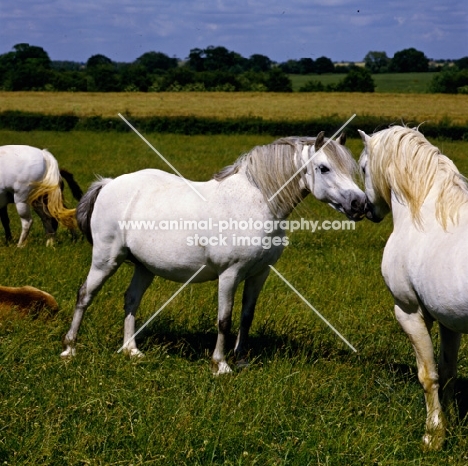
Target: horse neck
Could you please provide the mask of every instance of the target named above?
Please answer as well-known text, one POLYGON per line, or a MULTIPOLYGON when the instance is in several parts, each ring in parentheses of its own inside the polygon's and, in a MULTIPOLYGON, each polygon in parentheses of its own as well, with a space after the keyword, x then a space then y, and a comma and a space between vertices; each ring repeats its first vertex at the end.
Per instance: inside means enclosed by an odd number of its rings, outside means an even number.
POLYGON ((294 157, 291 167, 291 173, 285 173, 281 176, 277 178, 275 169, 270 169, 264 165, 260 171, 258 166, 248 164, 243 170, 250 182, 260 190, 273 216, 278 219, 283 219, 288 217, 295 208, 310 192, 306 187, 302 174, 300 172, 293 178, 298 162, 297 157, 294 157))

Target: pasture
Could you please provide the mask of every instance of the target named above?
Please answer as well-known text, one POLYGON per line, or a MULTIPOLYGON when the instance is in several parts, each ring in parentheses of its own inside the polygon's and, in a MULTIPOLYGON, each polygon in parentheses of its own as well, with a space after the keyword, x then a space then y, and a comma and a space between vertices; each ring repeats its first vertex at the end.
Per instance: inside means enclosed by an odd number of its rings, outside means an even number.
MULTIPOLYGON (((226 376, 212 377, 210 359, 216 338, 216 283, 189 285, 137 338, 145 357, 135 362, 116 352, 122 345, 123 295, 132 274, 131 265, 122 266, 107 283, 88 310, 79 333, 76 358, 67 363, 60 359, 61 339, 69 327, 77 290, 89 271, 91 247, 83 238, 74 243, 67 232, 60 228, 56 248, 46 248, 42 227, 36 216, 27 247, 20 249, 0 243, 0 285, 14 286, 31 285, 52 293, 61 308, 53 320, 8 317, 0 322, 0 464, 137 465, 149 464, 309 465, 461 465, 467 463, 468 431, 464 417, 468 409, 468 375, 466 342, 461 345, 457 391, 461 419, 451 427, 444 452, 424 454, 420 450, 425 410, 423 394, 417 379, 413 349, 393 316, 392 301, 380 275, 381 253, 392 226, 390 217, 377 225, 362 221, 352 230, 295 231, 275 268, 348 339, 358 352, 354 353, 272 272, 260 296, 251 333, 251 366, 226 376)), ((20 133, 1 131, 0 145, 19 143, 48 148, 63 167, 71 171, 84 190, 98 174, 111 177, 148 167, 166 169, 165 165, 135 134, 75 132, 65 133, 41 132, 20 133)), ((147 138, 187 179, 204 180, 254 146, 274 139, 266 136, 189 136, 152 134, 147 138)), ((141 325, 181 286, 157 278, 143 299, 136 321, 141 325)), ((346 218, 309 196, 292 215, 291 219, 340 220, 346 218)), ((432 141, 468 175, 467 142, 432 141)), ((354 134, 347 144, 358 157, 363 145, 354 134)), ((12 205, 10 211, 13 235, 17 238, 21 229, 12 205)), ((239 289, 234 312, 233 336, 237 329, 241 297, 239 289)), ((70 193, 66 191, 68 203, 73 206, 70 193)))
MULTIPOLYGON (((419 93, 426 93, 429 85, 432 79, 436 74, 435 72, 429 72, 425 73, 392 73, 376 74, 372 75, 375 85, 375 93, 402 93, 406 94, 419 93)), ((293 90, 296 91, 308 81, 321 81, 323 85, 336 84, 345 76, 341 74, 326 74, 324 75, 289 75, 293 85, 293 90)))

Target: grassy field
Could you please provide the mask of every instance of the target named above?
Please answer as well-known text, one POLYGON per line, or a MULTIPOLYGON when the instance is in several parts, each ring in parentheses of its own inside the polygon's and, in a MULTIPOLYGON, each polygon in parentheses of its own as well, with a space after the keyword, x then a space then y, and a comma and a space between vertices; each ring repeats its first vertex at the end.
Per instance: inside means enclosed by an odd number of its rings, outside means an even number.
POLYGON ((345 122, 354 112, 359 116, 367 115, 386 118, 388 123, 405 121, 411 124, 418 124, 425 121, 434 123, 445 121, 468 125, 468 95, 367 93, 295 93, 289 94, 271 93, 89 93, 0 92, 0 111, 15 110, 37 112, 48 114, 71 114, 79 116, 115 116, 119 113, 129 116, 141 117, 146 116, 178 116, 217 117, 221 119, 253 116, 271 120, 289 120, 294 121, 312 119, 327 116, 341 116, 345 122))
MULTIPOLYGON (((92 247, 83 240, 75 242, 61 229, 56 249, 46 248, 42 230, 36 218, 27 248, 0 245, 0 284, 13 286, 32 285, 53 293, 62 308, 54 319, 19 319, 9 316, 0 320, 0 464, 25 465, 211 465, 463 465, 467 463, 468 431, 465 420, 452 423, 444 452, 423 455, 419 447, 426 417, 422 391, 417 380, 413 350, 392 315, 392 302, 380 275, 381 252, 391 229, 391 218, 376 226, 367 221, 356 224, 355 231, 297 231, 276 267, 358 350, 354 354, 279 278, 271 274, 261 295, 252 330, 250 367, 225 377, 213 378, 209 363, 216 336, 216 284, 189 285, 155 320, 139 340, 146 357, 136 362, 116 353, 123 341, 123 295, 131 275, 131 266, 124 265, 106 284, 86 314, 80 333, 77 357, 68 364, 59 359, 62 337, 69 327, 77 290, 87 274, 92 247)), ((71 170, 84 189, 97 175, 112 176, 150 166, 166 169, 160 159, 133 134, 56 133, 44 132, 19 133, 0 131, 0 144, 22 143, 49 148, 63 166, 71 170)), ((272 141, 266 136, 210 136, 152 135, 150 142, 188 178, 203 180, 255 145, 272 141)), ((142 324, 181 286, 158 279, 147 292, 140 308, 138 323, 142 324)), ((293 218, 331 220, 344 218, 328 207, 309 197, 293 212, 293 218)), ((460 353, 458 395, 462 419, 467 411, 468 380, 467 349, 464 342, 460 353)), ((440 148, 468 174, 467 143, 439 141, 440 148)), ((348 145, 357 156, 363 144, 352 138, 348 145)), ((15 236, 19 235, 19 218, 10 210, 15 236)), ((239 297, 234 311, 234 332, 239 318, 239 297)))
MULTIPOLYGON (((429 72, 427 73, 400 73, 378 74, 372 75, 374 81, 376 86, 375 93, 426 93, 429 85, 432 79, 436 73, 429 72)), ((320 81, 325 85, 338 83, 345 76, 340 74, 329 74, 327 75, 290 75, 293 85, 293 90, 298 91, 308 80, 320 81)))

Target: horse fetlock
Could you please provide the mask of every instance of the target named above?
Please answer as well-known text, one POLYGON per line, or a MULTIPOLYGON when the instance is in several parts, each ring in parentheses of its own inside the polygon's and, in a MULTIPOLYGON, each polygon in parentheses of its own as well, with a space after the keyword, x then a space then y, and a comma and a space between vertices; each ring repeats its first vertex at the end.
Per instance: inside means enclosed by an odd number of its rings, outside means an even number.
POLYGON ((217 361, 213 360, 212 363, 212 367, 213 375, 217 376, 220 375, 230 373, 232 372, 232 370, 226 361, 217 361))

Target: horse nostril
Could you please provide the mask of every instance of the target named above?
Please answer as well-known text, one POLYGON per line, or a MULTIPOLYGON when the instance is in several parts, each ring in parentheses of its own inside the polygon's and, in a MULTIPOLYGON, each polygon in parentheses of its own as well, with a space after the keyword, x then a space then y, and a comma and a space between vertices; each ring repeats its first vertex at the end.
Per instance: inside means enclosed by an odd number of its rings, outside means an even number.
POLYGON ((357 200, 355 199, 351 201, 351 206, 353 210, 358 210, 359 208, 359 204, 357 200))

